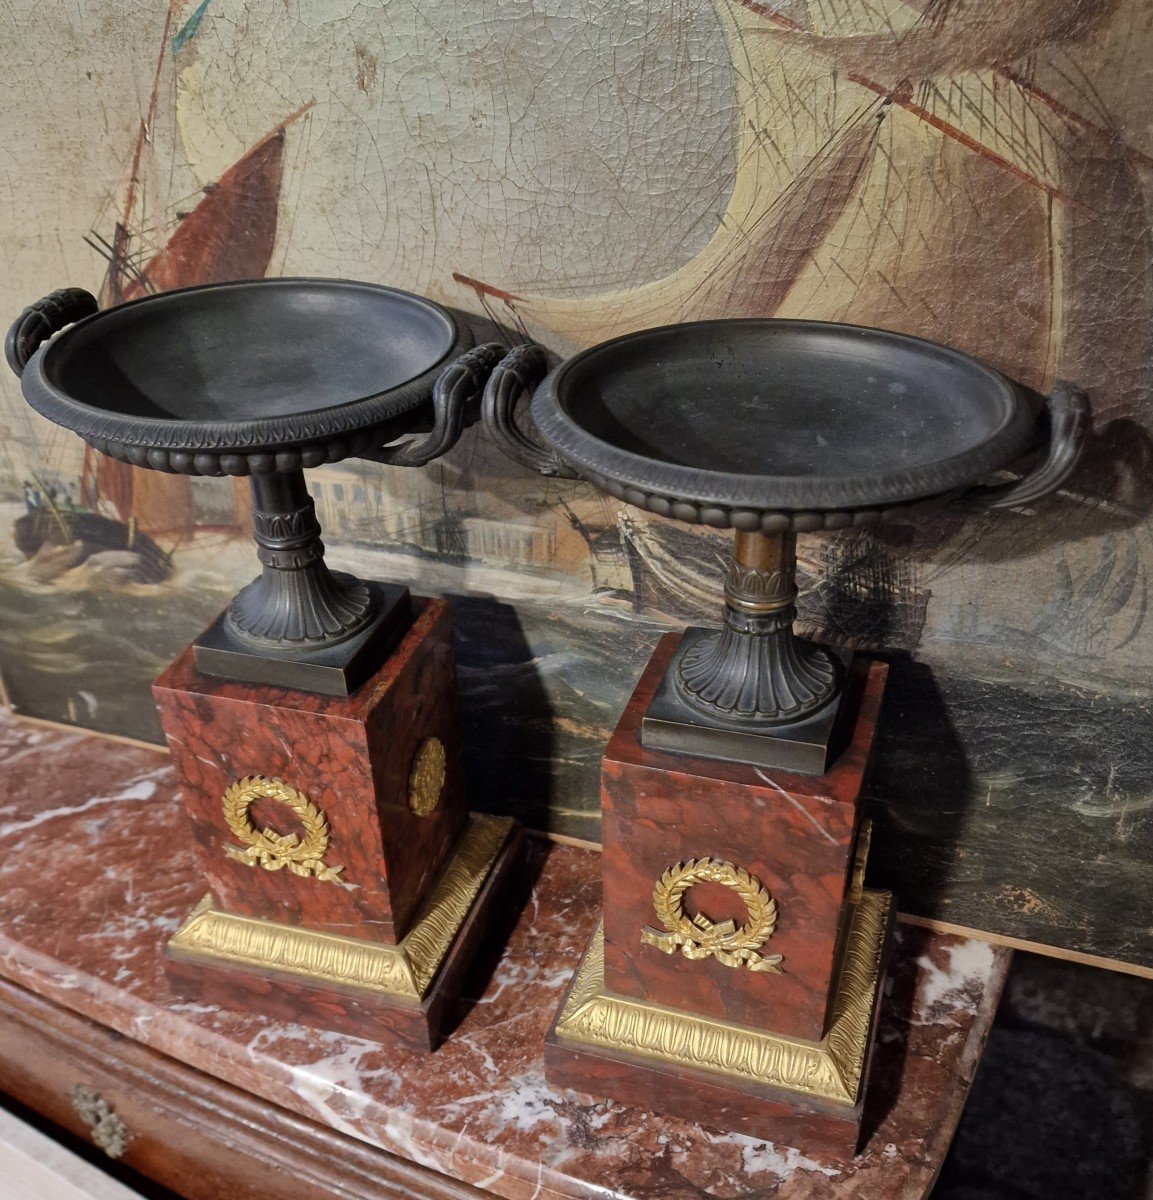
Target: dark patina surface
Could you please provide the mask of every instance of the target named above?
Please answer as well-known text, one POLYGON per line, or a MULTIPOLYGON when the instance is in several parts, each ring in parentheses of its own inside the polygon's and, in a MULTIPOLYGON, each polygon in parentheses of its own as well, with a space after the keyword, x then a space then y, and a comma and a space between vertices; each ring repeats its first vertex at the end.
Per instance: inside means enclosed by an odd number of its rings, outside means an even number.
POLYGON ((515 378, 499 367, 486 388, 485 419, 510 454, 544 474, 559 474, 567 462, 595 485, 630 504, 676 520, 736 530, 734 556, 725 587, 722 629, 690 629, 644 721, 644 741, 653 747, 820 774, 828 766, 836 724, 835 709, 844 673, 831 649, 795 639, 795 535, 800 532, 874 526, 923 505, 936 506, 964 495, 984 508, 1018 507, 1052 491, 1071 473, 1081 452, 1089 412, 1085 395, 1061 381, 1044 399, 969 356, 938 344, 887 331, 810 321, 752 319, 702 322, 641 331, 586 349, 544 376, 543 361, 519 363, 515 378), (1015 483, 980 486, 982 479, 1011 466, 1046 437, 1049 449, 1037 467, 1015 483), (515 423, 516 392, 536 385, 531 407, 533 422, 553 452, 537 449, 515 423))
POLYGON ((95 299, 81 289, 64 289, 27 308, 11 327, 5 350, 30 405, 47 418, 77 433, 98 451, 139 467, 187 475, 252 477, 254 533, 263 570, 196 643, 197 666, 207 674, 340 695, 349 694, 374 670, 409 618, 407 593, 329 571, 303 469, 361 454, 392 465, 421 466, 453 446, 502 348, 494 344, 472 347, 472 333, 447 309, 415 295, 376 285, 339 280, 270 279, 188 288, 151 296, 98 313, 95 299), (424 436, 391 444, 421 430, 424 436))

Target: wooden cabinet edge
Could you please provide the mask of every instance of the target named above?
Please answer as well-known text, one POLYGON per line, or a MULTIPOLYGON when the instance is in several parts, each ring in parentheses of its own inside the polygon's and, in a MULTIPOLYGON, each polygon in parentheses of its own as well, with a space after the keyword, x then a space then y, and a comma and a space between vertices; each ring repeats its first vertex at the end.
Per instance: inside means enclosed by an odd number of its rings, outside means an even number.
POLYGON ((220 1081, 5 981, 0 979, 0 1089, 49 1120, 85 1139, 91 1131, 71 1105, 71 1092, 78 1083, 98 1090, 128 1128, 128 1141, 120 1161, 190 1200, 261 1200, 273 1193, 281 1200, 394 1200, 405 1197, 426 1197, 435 1200, 479 1200, 487 1193, 314 1123, 220 1081))

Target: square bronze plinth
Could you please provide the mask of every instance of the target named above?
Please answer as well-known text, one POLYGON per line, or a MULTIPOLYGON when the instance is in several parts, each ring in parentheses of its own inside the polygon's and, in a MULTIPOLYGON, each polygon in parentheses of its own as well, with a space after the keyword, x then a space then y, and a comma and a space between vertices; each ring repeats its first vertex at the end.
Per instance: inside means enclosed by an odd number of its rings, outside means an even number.
POLYGON ((275 686, 334 696, 348 696, 377 671, 411 624, 414 616, 408 587, 369 581, 367 585, 378 610, 371 622, 354 636, 324 649, 309 651, 296 647, 278 653, 244 645, 228 628, 227 613, 221 613, 193 643, 196 667, 203 674, 228 680, 275 686))
POLYGON ((675 680, 677 660, 701 641, 716 634, 711 628, 687 627, 673 659, 660 682, 641 722, 641 740, 646 748, 722 760, 810 775, 821 775, 829 769, 851 731, 862 674, 868 663, 853 670, 854 658, 851 653, 835 651, 845 683, 830 702, 806 720, 774 726, 750 721, 722 721, 697 711, 679 691, 675 680))
POLYGON ((867 890, 852 905, 828 1031, 820 1042, 809 1042, 607 992, 605 988, 603 927, 597 927, 546 1041, 546 1076, 553 1083, 754 1136, 786 1140, 793 1135, 807 1149, 853 1152, 859 1132, 871 1045, 893 926, 894 908, 891 893, 867 890))

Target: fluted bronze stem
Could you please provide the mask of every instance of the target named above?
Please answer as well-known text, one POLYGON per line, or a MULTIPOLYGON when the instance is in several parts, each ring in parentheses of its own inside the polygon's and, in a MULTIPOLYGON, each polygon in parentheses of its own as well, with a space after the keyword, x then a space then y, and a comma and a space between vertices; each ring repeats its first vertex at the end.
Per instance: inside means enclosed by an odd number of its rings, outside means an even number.
POLYGON ((341 643, 365 628, 376 614, 369 587, 349 574, 330 571, 325 563, 320 527, 300 469, 284 473, 251 476, 254 532, 263 569, 261 576, 241 590, 229 606, 227 617, 228 630, 243 643, 268 650, 299 651, 321 649, 341 643))
POLYGON ((721 630, 693 645, 677 662, 676 688, 690 705, 708 717, 774 725, 802 721, 824 707, 837 693, 840 673, 834 657, 826 648, 795 638, 792 627, 796 614, 796 558, 795 535, 739 531, 735 534, 732 560, 724 591, 724 620, 721 630))

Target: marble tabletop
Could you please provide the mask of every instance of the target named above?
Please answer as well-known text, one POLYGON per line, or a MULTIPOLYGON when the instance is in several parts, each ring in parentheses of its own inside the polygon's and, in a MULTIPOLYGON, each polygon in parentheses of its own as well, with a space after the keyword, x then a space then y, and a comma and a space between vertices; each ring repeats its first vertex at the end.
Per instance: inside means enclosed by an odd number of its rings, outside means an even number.
POLYGON ((167 756, 85 734, 24 724, 0 710, 0 974, 61 1005, 224 1081, 329 1127, 512 1200, 542 1197, 861 1197, 897 1200, 927 1195, 954 1130, 1000 995, 1011 952, 979 942, 902 926, 889 979, 862 1155, 848 1162, 822 1159, 798 1150, 552 1089, 543 1077, 541 1041, 598 915, 600 858, 593 852, 532 839, 526 864, 536 881, 502 955, 478 974, 456 1032, 431 1059, 365 1040, 191 1003, 174 994, 163 970, 163 945, 205 889, 195 873, 188 832, 167 756))

